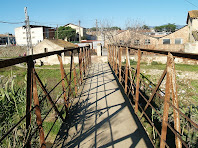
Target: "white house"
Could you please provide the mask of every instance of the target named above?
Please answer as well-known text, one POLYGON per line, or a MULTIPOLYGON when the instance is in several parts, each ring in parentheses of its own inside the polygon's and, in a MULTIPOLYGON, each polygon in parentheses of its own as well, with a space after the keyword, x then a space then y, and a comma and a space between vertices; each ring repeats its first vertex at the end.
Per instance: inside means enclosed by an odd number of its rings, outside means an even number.
MULTIPOLYGON (((47 38, 48 39, 53 39, 55 34, 55 29, 51 28, 53 27, 42 26, 34 25, 30 25, 30 27, 32 43, 34 45, 38 44, 38 43, 47 38)), ((15 28, 15 32, 16 44, 22 46, 27 45, 26 31, 25 26, 20 26, 22 27, 15 28)))
POLYGON ((77 25, 70 23, 68 24, 66 24, 65 27, 70 27, 76 30, 76 32, 78 35, 80 31, 80 33, 81 37, 86 36, 86 29, 82 27, 80 27, 77 25))

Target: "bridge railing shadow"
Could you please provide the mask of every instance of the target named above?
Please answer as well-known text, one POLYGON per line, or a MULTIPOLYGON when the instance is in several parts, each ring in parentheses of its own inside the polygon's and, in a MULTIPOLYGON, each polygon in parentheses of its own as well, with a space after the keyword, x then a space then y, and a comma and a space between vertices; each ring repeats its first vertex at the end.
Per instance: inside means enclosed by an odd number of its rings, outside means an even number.
MULTIPOLYGON (((192 120, 192 113, 185 112, 188 110, 191 112, 190 109, 182 109, 180 106, 177 92, 176 77, 175 65, 174 61, 175 57, 180 58, 191 61, 193 60, 197 62, 198 58, 197 54, 175 52, 171 51, 167 51, 146 49, 134 47, 130 47, 117 45, 108 45, 108 61, 111 68, 120 85, 123 89, 128 99, 132 105, 134 109, 137 116, 142 123, 145 128, 152 143, 157 147, 198 147, 198 137, 195 136, 198 130, 198 126, 195 120, 192 120), (140 63, 142 54, 148 55, 155 54, 153 55, 159 54, 167 57, 167 63, 165 68, 157 84, 156 85, 140 72, 140 63), (130 53, 137 56, 136 68, 130 67, 130 53), (161 85, 166 77, 165 88, 161 85)), ((196 107, 192 104, 192 108, 196 107)))
POLYGON ((106 107, 99 108, 98 104, 100 100, 101 101, 107 102, 107 98, 118 91, 122 91, 120 87, 112 88, 107 88, 107 84, 117 80, 115 78, 111 79, 107 79, 104 74, 112 74, 111 70, 104 70, 107 64, 100 64, 102 70, 95 70, 93 74, 91 75, 88 74, 88 78, 85 78, 85 82, 86 86, 90 85, 89 89, 84 90, 80 94, 78 100, 72 107, 70 111, 68 120, 63 123, 57 136, 52 146, 53 147, 96 147, 104 147, 113 146, 116 144, 131 138, 132 144, 130 147, 136 147, 139 142, 143 139, 147 147, 153 147, 147 135, 132 108, 127 97, 123 93, 124 102, 109 106, 106 102, 106 107), (137 129, 132 133, 122 137, 115 140, 113 137, 115 133, 112 130, 112 126, 124 121, 117 119, 118 115, 122 112, 124 108, 128 108, 132 117, 135 121, 135 125, 130 126, 137 126, 137 129), (91 101, 93 95, 96 96, 96 101, 91 101), (98 89, 99 87, 104 87, 103 92, 98 89), (114 112, 110 114, 109 110, 114 108, 114 112), (98 95, 101 91, 104 95, 102 97, 98 95), (104 114, 108 115, 100 120, 99 120, 104 114), (93 81, 98 84, 93 86, 93 81), (108 129, 111 133, 105 133, 108 129), (90 136, 92 139, 85 139, 90 136), (95 118, 95 121, 91 120, 91 118, 95 118), (104 83, 99 84, 100 80, 104 83), (102 77, 102 80, 97 78, 102 77), (90 135, 96 134, 93 136, 90 135))

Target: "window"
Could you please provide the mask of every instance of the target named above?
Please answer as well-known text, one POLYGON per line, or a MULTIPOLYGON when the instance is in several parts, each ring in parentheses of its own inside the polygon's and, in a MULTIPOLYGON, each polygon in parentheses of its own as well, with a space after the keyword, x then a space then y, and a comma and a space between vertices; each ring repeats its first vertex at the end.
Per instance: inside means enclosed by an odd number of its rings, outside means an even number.
POLYGON ((33 40, 35 37, 32 37, 33 40))
POLYGON ((25 34, 25 32, 22 33, 25 34))
POLYGON ((170 44, 170 39, 163 39, 163 44, 170 44))
POLYGON ((134 43, 134 45, 137 45, 135 46, 140 45, 140 41, 139 40, 135 40, 134 43))
POLYGON ((31 32, 34 33, 34 31, 31 32))
POLYGON ((145 45, 150 45, 150 39, 146 39, 145 41, 145 45))
POLYGON ((25 39, 25 37, 22 38, 25 39))
POLYGON ((44 53, 48 52, 48 49, 46 48, 44 48, 44 53))
POLYGON ((181 38, 177 38, 176 40, 175 38, 175 44, 182 44, 182 39, 181 38))

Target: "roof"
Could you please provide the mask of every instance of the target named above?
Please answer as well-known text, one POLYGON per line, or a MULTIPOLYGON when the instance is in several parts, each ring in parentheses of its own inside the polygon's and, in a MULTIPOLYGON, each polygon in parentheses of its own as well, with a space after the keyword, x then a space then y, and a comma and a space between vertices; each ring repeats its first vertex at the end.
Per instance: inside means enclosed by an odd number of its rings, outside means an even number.
MULTIPOLYGON (((8 37, 8 34, 0 34, 0 37, 8 37)), ((9 34, 9 37, 15 37, 13 35, 9 34)))
POLYGON ((59 39, 50 40, 52 39, 46 39, 44 40, 48 40, 53 43, 61 47, 67 48, 70 47, 77 47, 79 46, 70 42, 69 42, 59 39))
POLYGON ((187 22, 188 25, 188 19, 190 18, 194 18, 192 19, 197 18, 198 18, 198 10, 191 10, 193 11, 188 11, 187 22))
MULTIPOLYGON (((39 27, 48 28, 53 28, 55 27, 51 27, 39 25, 30 25, 30 28, 35 28, 39 27)), ((27 26, 23 25, 25 26, 21 26, 25 28, 27 26)))
MULTIPOLYGON (((79 26, 71 23, 69 23, 63 26, 73 25, 79 27, 79 26)), ((83 27, 81 27, 80 25, 81 28, 85 28, 83 27)))

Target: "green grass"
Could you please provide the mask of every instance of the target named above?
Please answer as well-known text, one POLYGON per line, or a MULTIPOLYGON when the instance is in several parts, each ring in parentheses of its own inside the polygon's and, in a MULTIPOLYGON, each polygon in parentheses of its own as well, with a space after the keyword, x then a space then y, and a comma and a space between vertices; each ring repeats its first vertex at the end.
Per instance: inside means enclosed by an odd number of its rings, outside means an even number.
POLYGON ((50 136, 51 134, 55 136, 57 135, 62 124, 59 120, 59 118, 56 122, 54 121, 47 122, 43 122, 44 133, 47 134, 50 130, 53 125, 52 131, 51 129, 50 136))
MULTIPOLYGON (((176 70, 185 71, 194 72, 198 72, 198 65, 194 65, 182 64, 175 64, 175 68, 176 70)), ((141 63, 140 66, 141 69, 153 69, 164 70, 166 68, 166 64, 156 63, 151 64, 141 63)), ((131 64, 131 67, 135 68, 138 66, 135 64, 131 64)))

